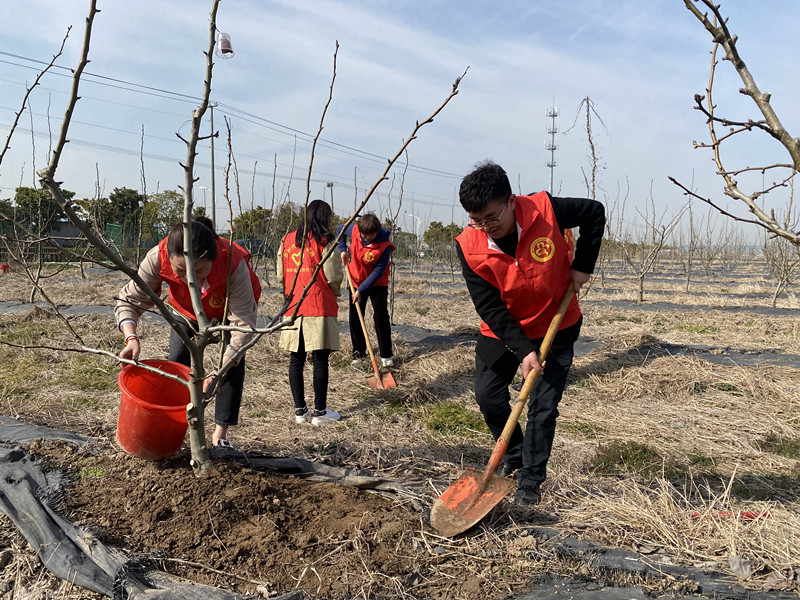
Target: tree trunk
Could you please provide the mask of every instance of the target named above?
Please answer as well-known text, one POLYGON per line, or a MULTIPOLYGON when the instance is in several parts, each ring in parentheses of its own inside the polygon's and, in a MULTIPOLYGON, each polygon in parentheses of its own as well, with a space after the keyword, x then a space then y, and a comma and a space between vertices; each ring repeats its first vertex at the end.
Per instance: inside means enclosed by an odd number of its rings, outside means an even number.
POLYGON ((198 477, 205 475, 212 466, 206 443, 203 398, 203 379, 193 364, 190 373, 190 382, 189 386, 190 396, 190 403, 187 407, 187 421, 189 425, 189 434, 191 454, 191 466, 198 477))
POLYGON ((771 307, 776 308, 777 299, 783 290, 786 286, 786 282, 780 281, 776 287, 771 300, 771 307))

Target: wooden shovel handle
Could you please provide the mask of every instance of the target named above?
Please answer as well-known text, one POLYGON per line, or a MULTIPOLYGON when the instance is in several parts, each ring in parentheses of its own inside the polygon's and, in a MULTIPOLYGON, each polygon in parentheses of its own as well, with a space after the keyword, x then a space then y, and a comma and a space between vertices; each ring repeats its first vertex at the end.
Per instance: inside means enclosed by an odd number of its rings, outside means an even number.
MULTIPOLYGON (((375 357, 371 345, 362 311, 360 306, 360 302, 354 302, 359 319, 361 324, 372 365, 375 375, 379 381, 381 380, 375 357)), ((351 292, 351 300, 353 300, 356 292, 352 278, 349 270, 348 265, 344 265, 344 269, 351 292)))
MULTIPOLYGON (((512 434, 516 426, 530 394, 539 376, 538 371, 531 369, 518 395, 514 406, 501 435, 497 442, 485 472, 487 476, 494 474, 499 466, 501 459, 505 454, 512 434)), ((540 365, 544 362, 574 294, 574 289, 572 281, 570 281, 555 315, 552 320, 542 342, 538 354, 540 365)))

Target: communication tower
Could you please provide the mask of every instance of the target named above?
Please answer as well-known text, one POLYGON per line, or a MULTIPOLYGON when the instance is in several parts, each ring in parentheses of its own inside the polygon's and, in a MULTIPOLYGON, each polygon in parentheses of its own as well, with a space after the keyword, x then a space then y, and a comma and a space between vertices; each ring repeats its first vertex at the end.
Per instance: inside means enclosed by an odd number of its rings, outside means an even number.
POLYGON ((547 134, 551 137, 545 141, 545 147, 549 154, 549 160, 546 164, 550 171, 550 180, 549 191, 552 196, 553 191, 554 169, 557 164, 555 157, 555 152, 558 148, 558 145, 555 139, 555 135, 558 131, 556 123, 556 119, 558 116, 558 108, 554 106, 551 108, 547 109, 546 115, 551 121, 550 125, 547 130, 547 134))

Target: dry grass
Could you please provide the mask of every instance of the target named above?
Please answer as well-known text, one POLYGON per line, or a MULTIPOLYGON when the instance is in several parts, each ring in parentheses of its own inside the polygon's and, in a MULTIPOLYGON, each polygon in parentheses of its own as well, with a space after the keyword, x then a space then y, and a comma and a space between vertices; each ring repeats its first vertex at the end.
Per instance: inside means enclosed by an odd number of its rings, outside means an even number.
POLYGON ((0 515, 0 561, 6 561, 2 557, 7 550, 13 558, 0 570, 0 597, 30 600, 47 600, 55 598, 59 600, 97 600, 106 597, 52 576, 43 568, 39 559, 30 549, 26 541, 6 516, 0 515))
MULTIPOLYGON (((579 568, 543 551, 525 527, 542 523, 615 547, 667 554, 678 562, 731 570, 730 556, 748 560, 754 573, 748 585, 776 571, 785 575, 800 567, 800 469, 797 457, 781 449, 800 441, 800 366, 722 366, 690 354, 663 355, 664 344, 704 346, 719 354, 731 349, 787 355, 800 354, 800 315, 749 313, 748 306, 766 306, 772 286, 758 277, 696 283, 687 295, 679 279, 648 283, 646 300, 669 302, 677 307, 650 312, 631 303, 618 307, 609 301, 636 299, 631 280, 619 274, 596 283, 583 302, 585 317, 582 335, 601 344, 576 360, 564 399, 542 507, 531 513, 504 503, 467 536, 451 541, 439 537, 421 522, 419 530, 407 533, 437 566, 443 598, 455 578, 469 577, 493 587, 495 598, 521 591, 517 586, 545 568, 566 574, 579 568), (660 461, 660 468, 646 469, 619 453, 637 443, 660 461), (599 459, 619 459, 615 473, 598 471, 599 459), (770 514, 754 521, 729 517, 743 511, 770 514)), ((420 344, 399 337, 396 330, 397 391, 371 391, 365 383, 370 371, 349 366, 349 336, 341 335, 341 352, 332 356, 329 403, 347 418, 332 428, 299 427, 294 423, 287 381, 288 356, 277 347, 277 336, 267 337, 248 353, 248 373, 240 424, 230 435, 238 446, 361 468, 405 482, 427 506, 466 466, 483 467, 493 446, 487 431, 469 424, 480 417, 473 395, 474 349, 470 342, 420 344), (443 406, 464 422, 466 429, 433 428, 443 406)), ((117 367, 100 358, 39 350, 21 351, 0 344, 0 391, 1 412, 38 424, 47 424, 113 440, 119 396, 113 384, 117 367)), ((469 296, 452 285, 450 273, 399 273, 393 322, 446 334, 476 332, 477 322, 469 296)), ((55 318, 42 315, 0 315, 0 339, 67 345, 71 337, 55 318)), ((116 274, 93 278, 93 296, 82 283, 55 278, 50 283, 59 302, 108 304, 123 282, 116 274)), ((119 337, 109 319, 76 316, 71 321, 88 343, 119 348, 119 337)), ((155 320, 143 326, 144 355, 166 356, 168 333, 155 320)), ((18 275, 4 277, 0 300, 27 299, 27 287, 18 275)), ((273 314, 281 300, 275 289, 264 294, 261 313, 273 314)), ((397 598, 414 597, 415 582, 397 582, 397 598)), ((779 307, 798 308, 798 299, 792 294, 780 300, 779 307)), ((340 300, 340 319, 346 314, 346 299, 340 300)))
POLYGON ((586 500, 566 511, 564 516, 572 521, 572 526, 590 531, 593 539, 608 545, 627 547, 647 553, 659 552, 692 564, 715 566, 726 558, 735 557, 749 561, 752 572, 765 576, 775 571, 792 578, 791 574, 797 563, 797 552, 800 547, 800 515, 795 511, 784 509, 778 502, 742 502, 733 497, 730 484, 719 494, 697 487, 692 481, 687 488, 679 489, 662 479, 650 487, 630 479, 622 479, 612 493, 585 489, 586 500))

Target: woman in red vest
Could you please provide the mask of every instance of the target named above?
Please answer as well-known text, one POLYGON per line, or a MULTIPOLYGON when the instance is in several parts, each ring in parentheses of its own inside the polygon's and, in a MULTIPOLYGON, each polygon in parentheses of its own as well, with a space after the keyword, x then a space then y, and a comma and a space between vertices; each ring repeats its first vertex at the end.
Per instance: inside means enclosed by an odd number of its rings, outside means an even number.
POLYGON ((391 333, 391 324, 388 308, 388 291, 391 254, 395 247, 391 242, 389 230, 383 227, 375 214, 367 213, 360 217, 357 225, 350 226, 340 240, 338 248, 341 254, 342 263, 349 271, 356 289, 355 295, 351 297, 349 312, 349 325, 353 351, 353 365, 357 365, 366 355, 367 351, 365 337, 356 308, 356 302, 360 306, 363 316, 367 300, 371 301, 374 321, 382 366, 390 368, 394 366, 391 333), (347 237, 351 239, 349 256, 347 245, 347 237))
MULTIPOLYGON (((261 290, 260 281, 248 264, 250 255, 239 246, 219 237, 206 225, 194 220, 191 224, 191 242, 197 284, 200 288, 204 312, 209 320, 214 318, 234 326, 255 328, 257 323, 257 305, 261 290), (226 294, 228 299, 228 314, 225 314, 226 294)), ((147 253, 139 268, 138 274, 154 292, 160 295, 164 282, 169 286, 168 302, 178 315, 178 325, 191 337, 195 335, 198 326, 192 305, 186 278, 186 263, 183 244, 184 226, 180 224, 171 230, 169 235, 147 253)), ((215 398, 215 429, 212 436, 212 445, 222 447, 232 447, 226 436, 229 425, 237 425, 242 397, 245 371, 245 360, 243 356, 227 373, 220 385, 215 398)), ((153 307, 153 301, 132 281, 123 287, 115 307, 115 315, 119 327, 125 337, 125 346, 119 356, 128 359, 138 360, 141 349, 137 328, 140 316, 153 307)), ((225 334, 223 364, 227 363, 235 353, 251 339, 251 333, 234 332, 225 334)), ((176 331, 171 330, 169 360, 190 365, 190 355, 176 331)))
MULTIPOLYGON (((295 419, 297 423, 304 423, 310 420, 313 425, 320 426, 334 423, 340 419, 340 413, 327 408, 327 399, 330 351, 339 350, 339 332, 337 323, 338 301, 343 272, 338 260, 330 259, 324 262, 301 304, 294 327, 281 330, 279 345, 282 349, 290 351, 289 380, 295 408, 295 419), (309 350, 312 354, 313 368, 314 412, 310 412, 305 401, 303 370, 309 350)), ((307 287, 316 268, 334 238, 330 230, 332 208, 322 200, 315 200, 308 204, 306 215, 306 227, 301 226, 283 237, 277 259, 277 272, 284 286, 285 296, 291 299, 286 315, 293 313, 303 291, 307 287)))
POLYGON ((604 206, 591 199, 555 197, 543 192, 528 196, 514 196, 505 171, 498 165, 488 162, 480 165, 462 180, 458 198, 473 222, 456 238, 457 248, 468 290, 482 322, 476 346, 476 368, 475 395, 486 423, 496 440, 502 432, 511 412, 509 387, 520 365, 524 379, 532 369, 541 374, 529 401, 525 435, 517 424, 497 474, 505 476, 517 471, 518 488, 515 497, 516 504, 527 506, 538 503, 554 438, 559 404, 565 387, 582 321, 577 296, 573 297, 544 364, 539 364, 537 353, 566 288, 571 281, 576 292, 589 280, 599 252, 605 225, 604 206), (573 257, 571 238, 566 232, 575 226, 580 230, 573 257))

